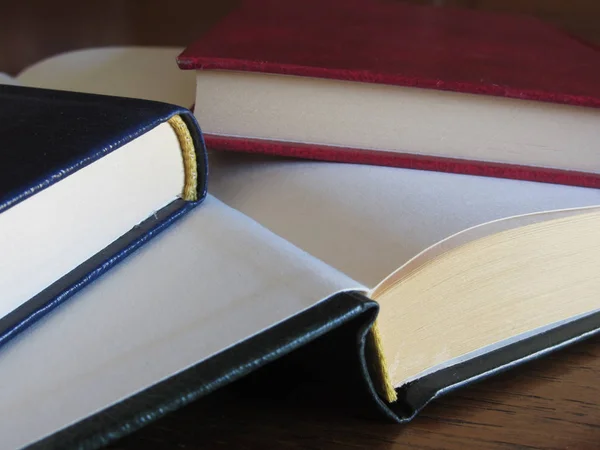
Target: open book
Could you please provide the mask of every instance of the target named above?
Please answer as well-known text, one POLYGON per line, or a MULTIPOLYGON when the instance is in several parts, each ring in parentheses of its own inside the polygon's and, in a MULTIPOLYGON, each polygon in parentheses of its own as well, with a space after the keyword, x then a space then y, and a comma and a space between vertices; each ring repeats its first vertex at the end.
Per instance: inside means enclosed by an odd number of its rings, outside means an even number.
MULTIPOLYGON (((357 339, 339 344, 356 347, 366 391, 386 416, 404 422, 438 394, 588 336, 598 331, 600 242, 600 191, 595 189, 384 167, 312 162, 219 153, 210 155, 209 195, 203 204, 51 314, 0 349, 0 385, 12 388, 1 392, 0 432, 10 448, 36 443, 100 445, 265 364, 350 321, 362 321, 357 339)), ((157 93, 153 70, 121 70, 120 58, 135 62, 135 54, 159 68, 173 65, 177 49, 128 49, 79 51, 39 64, 26 83, 67 89, 74 85, 91 92, 128 94, 164 100, 189 88, 193 99, 194 79, 175 70, 163 77, 164 89, 157 93), (105 62, 96 70, 83 70, 91 60, 105 62)), ((174 104, 187 99, 172 97, 174 104)))

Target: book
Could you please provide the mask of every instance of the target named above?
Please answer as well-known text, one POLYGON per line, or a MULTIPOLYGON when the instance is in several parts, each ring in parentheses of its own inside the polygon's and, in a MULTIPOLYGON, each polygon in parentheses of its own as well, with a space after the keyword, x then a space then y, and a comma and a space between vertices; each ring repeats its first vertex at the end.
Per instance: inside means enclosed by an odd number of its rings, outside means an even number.
POLYGON ((206 153, 197 123, 188 110, 164 103, 0 84, 0 138, 4 147, 0 157, 0 269, 0 345, 80 290, 202 201, 206 191, 206 153))
POLYGON ((275 0, 247 0, 182 52, 178 59, 180 68, 197 73, 196 114, 202 121, 208 145, 213 149, 275 154, 330 161, 363 163, 599 187, 600 181, 597 155, 600 126, 600 54, 597 48, 536 19, 455 8, 443 8, 379 0, 312 0, 301 2, 282 2, 275 0))
MULTIPOLYGON (((433 398, 596 334, 600 327, 597 266, 600 189, 378 166, 290 160, 285 158, 209 151, 210 175, 207 199, 175 224, 45 318, 0 348, 0 385, 9 386, 0 403, 0 430, 7 447, 100 447, 192 401, 276 361, 282 362, 319 343, 304 363, 317 373, 337 375, 331 386, 343 385, 345 394, 385 420, 407 423, 433 398)), ((89 91, 125 90, 128 84, 153 86, 152 70, 139 71, 145 76, 120 76, 118 63, 100 70, 113 76, 89 83, 89 91)), ((152 88, 140 96, 169 96, 170 86, 190 79, 174 71, 161 95, 152 88)), ((66 89, 70 86, 48 76, 40 65, 36 82, 66 89)), ((87 68, 82 63, 76 75, 71 67, 65 69, 85 87, 87 68)), ((157 51, 152 61, 158 67, 175 61, 157 51)), ((82 53, 58 58, 86 60, 82 53)), ((90 52, 100 57, 101 48, 90 52)))

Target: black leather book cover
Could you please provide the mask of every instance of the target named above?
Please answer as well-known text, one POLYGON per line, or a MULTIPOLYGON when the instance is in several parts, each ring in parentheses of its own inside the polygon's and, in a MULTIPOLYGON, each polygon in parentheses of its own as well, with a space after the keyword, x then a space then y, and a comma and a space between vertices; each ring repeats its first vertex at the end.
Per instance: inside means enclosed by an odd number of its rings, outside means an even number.
POLYGON ((325 403, 343 398, 344 407, 352 410, 351 414, 370 420, 386 421, 392 423, 406 423, 413 419, 429 402, 467 384, 473 383, 597 334, 600 329, 600 313, 593 314, 455 366, 435 372, 398 389, 398 401, 388 404, 378 395, 368 363, 368 335, 379 311, 379 304, 358 293, 347 292, 335 295, 300 313, 165 380, 42 440, 28 447, 32 449, 60 449, 69 448, 92 449, 101 448, 218 389, 235 382, 243 389, 252 389, 255 394, 285 398, 286 392, 296 389, 306 393, 306 387, 297 387, 302 384, 311 389, 318 385, 316 408, 321 400, 325 403))
MULTIPOLYGON (((349 357, 342 367, 356 384, 350 395, 357 401, 362 397, 370 405, 372 413, 379 414, 379 405, 373 401, 367 381, 357 369, 360 359, 357 351, 377 314, 378 304, 361 295, 350 293, 342 293, 325 300, 312 307, 197 364, 151 387, 50 436, 28 447, 34 449, 64 449, 68 448, 91 449, 100 448, 145 426, 163 416, 224 386, 234 382, 274 363, 283 363, 284 377, 293 369, 289 357, 303 356, 303 348, 311 352, 316 342, 317 355, 321 355, 321 341, 336 346, 340 352, 349 357)), ((326 363, 321 369, 326 373, 332 366, 326 363)))
MULTIPOLYGON (((197 190, 197 201, 176 200, 63 277, 18 308, 0 319, 0 345, 34 322, 115 265, 204 199, 206 194, 207 172, 207 157, 201 131, 193 115, 186 109, 168 104, 136 99, 5 85, 0 85, 0 138, 2 148, 0 152, 0 214, 57 182, 128 143, 176 115, 183 120, 191 136, 196 154, 197 190)), ((11 255, 1 255, 7 259, 11 255)))

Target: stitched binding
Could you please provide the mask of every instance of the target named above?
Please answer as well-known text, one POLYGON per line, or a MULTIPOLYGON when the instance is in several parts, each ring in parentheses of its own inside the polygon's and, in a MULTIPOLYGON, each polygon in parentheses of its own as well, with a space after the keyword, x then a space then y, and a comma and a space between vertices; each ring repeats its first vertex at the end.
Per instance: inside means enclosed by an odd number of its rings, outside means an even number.
POLYGON ((184 172, 185 180, 182 195, 183 200, 194 201, 198 200, 197 189, 197 183, 198 179, 196 155, 194 144, 190 133, 187 126, 178 114, 167 120, 175 132, 181 147, 184 166, 184 172))
POLYGON ((388 367, 382 348, 381 336, 378 327, 378 322, 375 320, 368 335, 366 344, 369 351, 367 355, 368 362, 372 370, 372 375, 375 387, 384 400, 390 403, 395 402, 398 398, 397 393, 390 379, 387 367, 388 367))

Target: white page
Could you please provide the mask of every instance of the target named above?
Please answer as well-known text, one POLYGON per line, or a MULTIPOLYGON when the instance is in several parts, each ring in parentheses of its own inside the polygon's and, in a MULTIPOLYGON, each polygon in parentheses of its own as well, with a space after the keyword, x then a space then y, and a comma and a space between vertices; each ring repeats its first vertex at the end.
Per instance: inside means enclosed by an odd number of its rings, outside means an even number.
POLYGON ((3 448, 19 447, 35 441, 178 372, 307 308, 338 291, 360 286, 352 280, 281 239, 246 217, 210 196, 204 203, 122 263, 0 349, 0 439, 3 448))
POLYGON ((0 72, 0 84, 15 85, 21 84, 16 80, 16 79, 3 72, 0 72))
POLYGON ((362 283, 372 287, 419 252, 450 235, 472 226, 505 217, 548 210, 596 205, 600 205, 600 190, 540 183, 374 166, 302 161, 212 152, 209 192, 296 245, 362 283))

